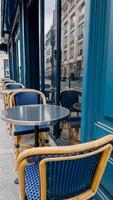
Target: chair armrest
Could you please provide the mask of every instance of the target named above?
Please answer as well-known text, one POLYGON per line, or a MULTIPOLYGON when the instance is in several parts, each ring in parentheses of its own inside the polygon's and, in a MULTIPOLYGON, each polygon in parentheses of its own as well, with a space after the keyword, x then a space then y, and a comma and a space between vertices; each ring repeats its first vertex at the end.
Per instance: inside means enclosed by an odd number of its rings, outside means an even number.
POLYGON ((59 154, 64 154, 77 153, 93 149, 93 148, 97 148, 102 146, 108 143, 112 143, 113 141, 113 135, 111 134, 112 135, 108 135, 100 139, 93 141, 81 144, 74 145, 68 146, 62 146, 46 147, 40 147, 29 149, 26 150, 19 154, 18 158, 17 159, 17 168, 18 168, 22 161, 27 159, 27 158, 31 156, 41 155, 45 154, 44 155, 52 154, 50 155, 59 154))

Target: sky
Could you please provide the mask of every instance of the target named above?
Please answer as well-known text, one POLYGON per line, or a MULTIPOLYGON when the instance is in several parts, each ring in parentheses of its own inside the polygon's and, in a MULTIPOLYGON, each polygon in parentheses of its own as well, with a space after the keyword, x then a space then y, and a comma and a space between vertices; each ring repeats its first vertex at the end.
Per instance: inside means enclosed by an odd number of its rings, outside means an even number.
POLYGON ((55 8, 55 0, 45 0, 45 33, 47 33, 51 26, 53 21, 53 11, 55 8))

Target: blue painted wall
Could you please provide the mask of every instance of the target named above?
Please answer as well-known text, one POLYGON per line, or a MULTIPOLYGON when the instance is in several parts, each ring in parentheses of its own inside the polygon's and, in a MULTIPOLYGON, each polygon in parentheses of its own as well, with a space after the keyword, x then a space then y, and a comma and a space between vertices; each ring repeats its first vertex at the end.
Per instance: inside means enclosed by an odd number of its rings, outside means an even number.
MULTIPOLYGON (((113 41, 113 0, 87 0, 86 3, 87 14, 86 23, 87 24, 86 29, 86 33, 84 53, 84 70, 83 93, 82 117, 81 139, 83 142, 96 139, 103 136, 113 132, 113 105, 112 107, 113 99, 113 41)), ((111 155, 108 164, 106 171, 101 184, 102 186, 98 193, 103 194, 101 199, 113 199, 113 155, 111 155)))

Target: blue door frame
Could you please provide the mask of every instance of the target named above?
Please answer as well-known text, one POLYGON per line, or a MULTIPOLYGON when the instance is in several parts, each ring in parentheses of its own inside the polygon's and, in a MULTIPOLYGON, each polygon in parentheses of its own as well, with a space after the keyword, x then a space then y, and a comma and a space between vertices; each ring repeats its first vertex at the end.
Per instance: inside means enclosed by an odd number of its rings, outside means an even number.
MULTIPOLYGON (((86 17, 86 33, 84 53, 84 71, 83 90, 82 113, 81 141, 84 142, 91 140, 94 140, 105 135, 109 134, 113 134, 113 110, 112 106, 113 100, 113 45, 113 11, 112 13, 113 7, 113 0, 87 0, 86 3, 87 16, 86 17)), ((97 199, 106 199, 113 200, 113 155, 111 155, 108 164, 105 174, 101 183, 101 186, 99 190, 97 199)))

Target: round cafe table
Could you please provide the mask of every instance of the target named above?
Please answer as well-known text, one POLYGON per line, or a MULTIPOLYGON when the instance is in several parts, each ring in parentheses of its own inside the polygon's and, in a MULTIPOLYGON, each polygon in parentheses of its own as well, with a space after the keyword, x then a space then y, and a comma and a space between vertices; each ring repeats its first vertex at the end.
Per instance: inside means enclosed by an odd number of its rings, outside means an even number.
POLYGON ((69 116, 70 112, 69 110, 63 107, 54 105, 46 105, 41 104, 37 105, 33 105, 17 106, 12 108, 6 109, 2 112, 1 118, 5 121, 11 123, 12 123, 15 125, 22 125, 26 126, 31 125, 29 126, 34 126, 35 138, 35 146, 38 146, 38 131, 39 125, 43 125, 47 124, 48 125, 54 122, 57 122, 63 119, 64 119, 69 116))

